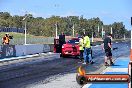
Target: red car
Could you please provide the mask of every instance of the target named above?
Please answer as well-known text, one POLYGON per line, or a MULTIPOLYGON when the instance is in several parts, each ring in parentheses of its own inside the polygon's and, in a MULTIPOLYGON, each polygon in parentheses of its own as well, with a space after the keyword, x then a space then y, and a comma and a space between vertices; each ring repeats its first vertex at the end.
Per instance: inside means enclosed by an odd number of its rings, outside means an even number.
POLYGON ((65 45, 64 43, 62 46, 62 54, 61 52, 62 57, 69 56, 79 56, 80 53, 79 48, 79 38, 72 38, 72 39, 67 41, 65 45))

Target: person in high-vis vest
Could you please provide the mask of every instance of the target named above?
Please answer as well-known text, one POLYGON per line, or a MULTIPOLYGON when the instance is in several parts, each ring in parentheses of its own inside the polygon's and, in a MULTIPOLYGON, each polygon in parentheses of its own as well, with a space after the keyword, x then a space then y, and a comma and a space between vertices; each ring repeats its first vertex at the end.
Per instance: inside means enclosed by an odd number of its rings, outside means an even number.
POLYGON ((84 49, 83 46, 84 48, 83 43, 83 38, 81 37, 79 37, 79 44, 80 56, 80 61, 83 61, 83 55, 84 49))
POLYGON ((90 38, 84 34, 83 37, 84 35, 84 51, 83 55, 84 59, 84 63, 82 64, 87 64, 88 63, 93 64, 92 58, 91 55, 91 51, 90 38))
POLYGON ((5 45, 9 45, 10 40, 9 35, 7 32, 3 38, 2 38, 4 46, 5 45))

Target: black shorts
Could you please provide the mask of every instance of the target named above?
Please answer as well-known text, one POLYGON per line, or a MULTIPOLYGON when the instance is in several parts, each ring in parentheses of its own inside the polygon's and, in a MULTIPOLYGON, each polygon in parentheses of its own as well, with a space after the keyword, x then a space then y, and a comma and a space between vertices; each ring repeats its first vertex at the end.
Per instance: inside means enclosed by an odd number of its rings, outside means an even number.
POLYGON ((110 49, 105 49, 105 53, 107 57, 112 56, 112 53, 110 49))
POLYGON ((80 59, 83 59, 83 54, 84 50, 80 50, 80 59))

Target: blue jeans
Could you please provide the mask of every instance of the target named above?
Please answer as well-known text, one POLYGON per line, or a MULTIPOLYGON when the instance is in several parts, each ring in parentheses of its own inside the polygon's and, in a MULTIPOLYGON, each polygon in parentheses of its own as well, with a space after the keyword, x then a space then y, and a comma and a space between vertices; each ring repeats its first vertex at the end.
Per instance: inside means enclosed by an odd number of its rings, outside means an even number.
POLYGON ((91 48, 85 48, 84 51, 83 55, 84 59, 84 62, 88 62, 92 61, 91 52, 91 48))

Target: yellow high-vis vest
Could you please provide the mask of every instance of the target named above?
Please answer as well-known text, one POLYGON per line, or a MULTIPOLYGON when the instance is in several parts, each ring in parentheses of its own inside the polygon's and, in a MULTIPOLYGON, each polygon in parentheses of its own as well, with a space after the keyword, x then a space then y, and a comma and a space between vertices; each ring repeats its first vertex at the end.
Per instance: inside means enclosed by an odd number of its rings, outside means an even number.
POLYGON ((91 47, 90 42, 90 38, 87 36, 85 36, 84 39, 84 47, 86 48, 90 48, 91 47))
POLYGON ((83 46, 84 48, 83 44, 83 41, 85 40, 81 39, 79 41, 79 50, 84 50, 83 46))

